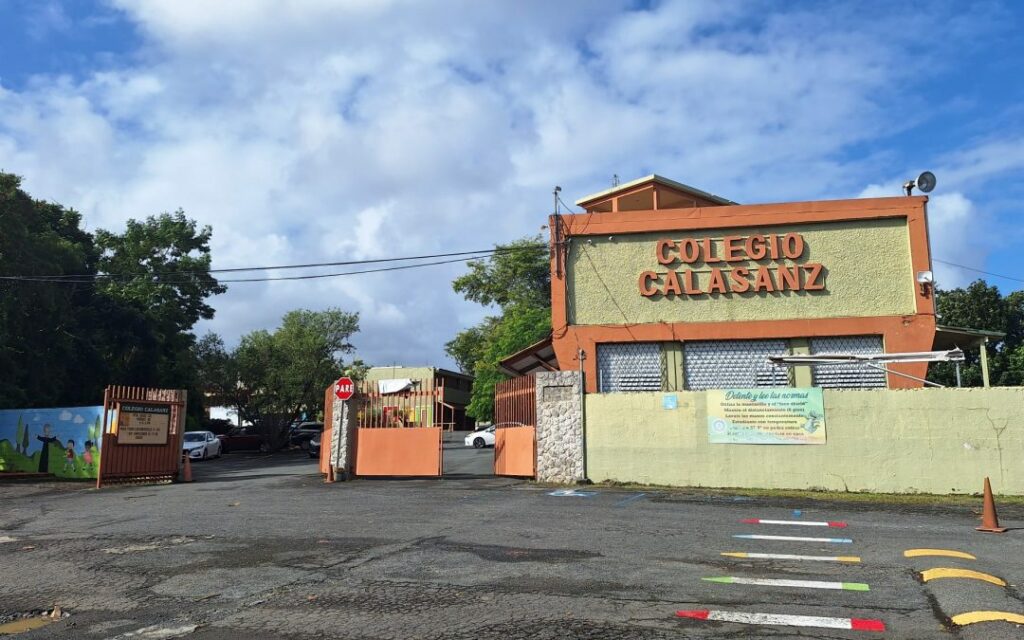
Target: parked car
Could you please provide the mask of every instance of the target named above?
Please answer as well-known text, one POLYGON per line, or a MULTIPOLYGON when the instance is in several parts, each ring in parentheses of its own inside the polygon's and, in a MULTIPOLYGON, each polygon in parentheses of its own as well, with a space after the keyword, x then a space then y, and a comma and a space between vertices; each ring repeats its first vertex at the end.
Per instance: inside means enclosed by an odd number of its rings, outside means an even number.
POLYGON ((232 451, 247 450, 254 450, 262 452, 269 452, 269 446, 266 442, 265 438, 254 429, 250 427, 234 427, 225 434, 218 435, 217 438, 221 441, 223 453, 228 453, 232 451))
POLYGON ((309 441, 308 444, 308 453, 310 458, 319 458, 320 452, 322 433, 314 435, 309 441))
POLYGON ((322 433, 324 427, 323 423, 317 422, 301 422, 292 425, 289 435, 289 443, 293 446, 297 446, 303 449, 307 449, 313 436, 322 433))
POLYGON ((211 431, 191 431, 184 433, 183 452, 188 455, 190 459, 206 459, 212 457, 220 457, 223 449, 221 442, 211 431))
POLYGON ((478 449, 488 446, 494 446, 495 442, 495 431, 496 427, 493 424, 479 429, 469 434, 465 438, 465 446, 471 446, 478 449))

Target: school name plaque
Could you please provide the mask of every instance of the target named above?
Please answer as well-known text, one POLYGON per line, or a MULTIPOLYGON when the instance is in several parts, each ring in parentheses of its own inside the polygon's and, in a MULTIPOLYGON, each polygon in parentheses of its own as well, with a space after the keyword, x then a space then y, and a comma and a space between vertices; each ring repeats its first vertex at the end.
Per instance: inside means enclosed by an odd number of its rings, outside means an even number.
POLYGON ((118 444, 166 444, 168 440, 171 410, 170 405, 162 405, 119 403, 117 417, 118 424, 117 439, 118 444))

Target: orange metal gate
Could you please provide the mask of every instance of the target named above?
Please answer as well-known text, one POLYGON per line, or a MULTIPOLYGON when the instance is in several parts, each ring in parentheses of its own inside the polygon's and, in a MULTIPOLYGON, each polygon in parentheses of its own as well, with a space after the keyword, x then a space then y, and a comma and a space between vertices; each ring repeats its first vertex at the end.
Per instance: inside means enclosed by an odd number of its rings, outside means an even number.
POLYGON ((411 388, 393 393, 381 393, 374 382, 361 383, 358 397, 358 425, 355 449, 354 471, 357 476, 442 476, 442 428, 449 408, 443 402, 443 387, 436 386, 430 381, 422 381, 411 388))
POLYGON ((533 375, 527 375, 500 382, 495 386, 495 448, 494 471, 495 475, 527 477, 534 477, 536 472, 536 382, 533 375))
MULTIPOLYGON (((97 477, 97 488, 107 485, 140 482, 169 482, 177 477, 182 459, 182 445, 184 430, 186 392, 182 390, 159 389, 119 386, 109 386, 104 392, 104 423, 100 461, 97 477), (165 441, 153 444, 119 441, 119 424, 121 416, 116 414, 122 404, 130 403, 155 408, 170 408, 165 441)), ((162 425, 154 425, 153 435, 159 438, 162 425)), ((138 432, 145 433, 145 427, 138 432)))
POLYGON ((326 475, 330 476, 330 459, 332 448, 333 418, 333 411, 335 396, 335 385, 333 382, 325 391, 325 395, 323 424, 324 426, 320 442, 319 468, 320 472, 326 475))

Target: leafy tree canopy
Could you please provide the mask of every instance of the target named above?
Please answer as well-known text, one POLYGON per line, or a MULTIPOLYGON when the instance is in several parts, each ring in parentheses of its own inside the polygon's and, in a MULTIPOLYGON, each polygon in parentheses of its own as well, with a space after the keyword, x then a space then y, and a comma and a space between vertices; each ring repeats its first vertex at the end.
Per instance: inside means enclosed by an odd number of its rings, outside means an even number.
POLYGON ((221 402, 235 409, 242 420, 254 424, 269 436, 276 437, 281 445, 289 424, 304 412, 314 416, 322 404, 324 391, 331 382, 345 373, 359 377, 365 372, 365 367, 359 360, 347 364, 342 357, 354 350, 350 340, 359 328, 358 314, 334 309, 322 311, 296 310, 285 314, 280 327, 272 332, 259 330, 244 335, 235 349, 228 352, 219 336, 208 334, 198 341, 195 351, 199 374, 203 387, 221 402))
MULTIPOLYGON (((998 288, 978 279, 966 288, 936 291, 938 322, 943 325, 963 328, 987 330, 1005 333, 1006 337, 1001 340, 990 340, 986 347, 989 363, 991 384, 999 386, 1019 385, 1024 382, 1024 292, 1020 291, 1004 296, 998 288)), ((963 386, 982 386, 980 355, 976 349, 965 350, 966 362, 961 364, 961 378, 963 386)), ((950 363, 933 363, 929 368, 928 379, 949 386, 956 386, 955 364, 950 363)))
POLYGON ((497 247, 498 251, 489 259, 470 262, 468 273, 453 281, 453 288, 467 299, 485 305, 498 307, 501 314, 487 317, 479 324, 462 331, 446 344, 446 351, 464 372, 473 373, 475 377, 471 400, 466 412, 478 420, 493 419, 493 396, 496 383, 508 377, 499 370, 498 364, 502 359, 544 338, 551 332, 550 307, 550 268, 547 248, 539 236, 520 239, 507 245, 497 247))

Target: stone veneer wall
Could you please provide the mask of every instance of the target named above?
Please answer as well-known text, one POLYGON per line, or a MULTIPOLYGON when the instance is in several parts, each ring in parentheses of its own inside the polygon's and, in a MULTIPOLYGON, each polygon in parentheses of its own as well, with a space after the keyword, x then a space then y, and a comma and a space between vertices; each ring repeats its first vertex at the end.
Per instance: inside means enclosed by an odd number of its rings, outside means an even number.
POLYGON ((333 405, 332 418, 332 431, 330 457, 330 463, 335 472, 335 479, 348 479, 354 476, 353 470, 354 462, 353 458, 355 430, 357 426, 355 421, 354 400, 345 401, 335 400, 333 405))
POLYGON ((543 482, 574 483, 585 479, 583 419, 583 405, 581 393, 581 373, 574 371, 540 372, 536 374, 536 449, 537 453, 536 480, 543 482))

